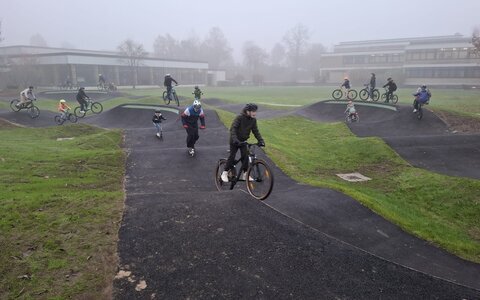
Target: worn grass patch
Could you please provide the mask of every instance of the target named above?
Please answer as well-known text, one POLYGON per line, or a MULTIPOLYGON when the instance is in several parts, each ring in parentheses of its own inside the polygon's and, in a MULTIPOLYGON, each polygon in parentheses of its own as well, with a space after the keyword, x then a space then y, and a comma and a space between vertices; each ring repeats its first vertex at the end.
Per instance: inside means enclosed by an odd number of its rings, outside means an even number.
POLYGON ((124 154, 121 148, 122 134, 118 131, 109 131, 86 125, 77 124, 44 129, 12 128, 0 130, 0 191, 0 275, 0 299, 12 299, 19 296, 23 299, 56 299, 77 298, 92 299, 107 298, 115 269, 117 232, 123 209, 124 154), (61 137, 74 137, 74 140, 56 141, 61 137))
MULTIPOLYGON (((411 233, 435 244, 459 256, 480 263, 480 180, 445 176, 410 166, 379 138, 360 138, 353 135, 345 124, 341 123, 322 124, 298 117, 285 117, 275 119, 259 120, 259 128, 267 144, 266 151, 270 158, 287 174, 297 181, 316 186, 331 188, 342 192, 356 199, 377 213, 411 233), (349 183, 339 178, 334 174, 353 172, 357 171, 373 179, 367 182, 349 183)), ((235 114, 217 110, 222 121, 229 128, 235 114)))

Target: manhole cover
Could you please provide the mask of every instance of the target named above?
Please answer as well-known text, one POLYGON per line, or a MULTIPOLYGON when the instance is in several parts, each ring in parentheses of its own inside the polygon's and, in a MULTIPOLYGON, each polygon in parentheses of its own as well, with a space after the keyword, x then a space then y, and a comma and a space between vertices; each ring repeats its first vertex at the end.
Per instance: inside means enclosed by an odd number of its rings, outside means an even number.
POLYGON ((351 182, 359 182, 368 181, 372 179, 357 172, 354 173, 338 174, 336 174, 336 175, 344 180, 351 182))

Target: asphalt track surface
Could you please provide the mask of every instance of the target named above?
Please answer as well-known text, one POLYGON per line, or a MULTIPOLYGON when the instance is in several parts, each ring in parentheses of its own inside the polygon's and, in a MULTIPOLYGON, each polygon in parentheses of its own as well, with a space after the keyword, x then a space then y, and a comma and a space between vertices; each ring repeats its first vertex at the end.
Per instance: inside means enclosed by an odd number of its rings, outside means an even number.
POLYGON ((119 269, 132 272, 128 277, 114 280, 114 295, 118 299, 181 298, 341 298, 476 299, 480 298, 480 269, 478 265, 464 261, 409 235, 343 194, 330 190, 314 188, 296 183, 274 167, 276 183, 271 197, 265 202, 256 201, 239 188, 231 192, 220 193, 215 190, 213 179, 214 166, 217 159, 226 155, 227 131, 214 112, 207 110, 207 129, 200 132, 201 136, 197 146, 197 155, 193 158, 186 156, 185 132, 177 119, 178 115, 165 111, 164 141, 157 140, 151 121, 152 111, 147 109, 132 109, 117 107, 98 116, 84 119, 89 122, 106 127, 125 129, 125 146, 129 154, 127 161, 126 204, 118 248, 120 259, 119 269), (449 281, 472 287, 473 289, 454 284, 449 281), (140 284, 143 279, 146 284, 144 290, 140 284))

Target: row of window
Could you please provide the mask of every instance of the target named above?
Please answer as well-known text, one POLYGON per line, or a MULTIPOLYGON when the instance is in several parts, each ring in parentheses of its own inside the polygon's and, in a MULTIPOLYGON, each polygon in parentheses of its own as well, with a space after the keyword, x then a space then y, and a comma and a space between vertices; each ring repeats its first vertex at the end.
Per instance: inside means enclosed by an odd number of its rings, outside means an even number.
POLYGON ((476 58, 475 54, 474 54, 467 48, 462 48, 460 49, 448 49, 428 50, 424 50, 408 51, 406 54, 406 61, 419 60, 444 60, 465 59, 476 58))
POLYGON ((404 58, 405 57, 401 54, 379 54, 375 55, 366 55, 344 56, 343 59, 343 63, 347 65, 354 64, 378 64, 395 63, 399 63, 403 62, 404 58))
POLYGON ((480 78, 480 67, 461 68, 463 67, 453 67, 451 68, 423 68, 407 69, 406 72, 407 77, 422 78, 480 78))

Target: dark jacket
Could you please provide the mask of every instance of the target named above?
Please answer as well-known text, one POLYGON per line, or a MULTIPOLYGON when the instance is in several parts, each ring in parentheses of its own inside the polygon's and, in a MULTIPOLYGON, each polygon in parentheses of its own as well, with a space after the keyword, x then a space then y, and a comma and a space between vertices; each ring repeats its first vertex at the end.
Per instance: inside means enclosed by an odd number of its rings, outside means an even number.
POLYGON ((395 82, 393 80, 388 82, 382 87, 386 88, 384 87, 388 87, 388 90, 392 92, 397 90, 397 86, 395 82))
POLYGON ((169 76, 166 76, 164 79, 164 86, 172 87, 170 86, 172 86, 172 82, 175 82, 175 84, 178 84, 176 80, 169 76))
POLYGON ((351 88, 350 83, 351 82, 347 79, 346 79, 341 86, 342 87, 346 87, 344 88, 349 89, 351 88))
POLYGON ((166 120, 166 117, 165 119, 161 113, 158 117, 155 113, 152 118, 152 122, 155 123, 162 123, 162 120, 166 120))
POLYGON ((86 94, 84 90, 79 90, 76 96, 76 100, 79 101, 84 101, 84 100, 89 98, 86 94))
POLYGON ((375 88, 376 86, 376 78, 375 76, 371 76, 370 82, 370 86, 371 88, 375 88))
POLYGON ((257 122, 256 118, 252 118, 247 115, 243 113, 235 118, 231 126, 230 131, 230 144, 237 140, 241 142, 246 141, 249 137, 252 131, 254 135, 259 142, 262 141, 263 143, 263 139, 259 131, 257 126, 257 122))

